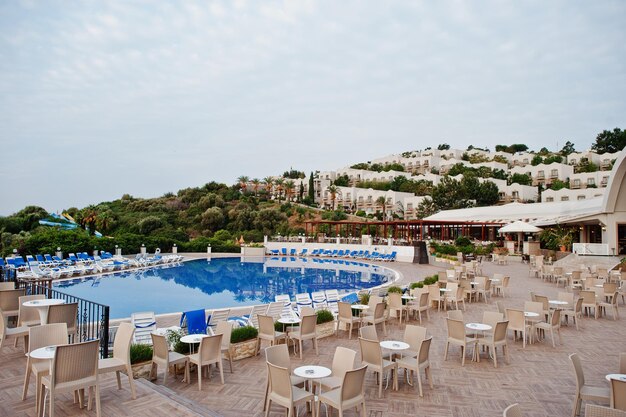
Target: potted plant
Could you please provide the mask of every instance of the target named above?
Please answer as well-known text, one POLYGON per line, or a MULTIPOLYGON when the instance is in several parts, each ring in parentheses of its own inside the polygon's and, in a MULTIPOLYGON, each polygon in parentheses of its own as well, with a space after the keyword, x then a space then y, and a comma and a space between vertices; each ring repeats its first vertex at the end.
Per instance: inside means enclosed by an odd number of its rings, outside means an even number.
POLYGON ((256 355, 258 343, 258 330, 252 326, 245 326, 243 327, 234 328, 231 333, 230 346, 230 353, 233 360, 238 360, 256 355))
POLYGON ((316 312, 317 318, 317 324, 316 329, 318 336, 318 338, 322 338, 334 335, 335 333, 335 319, 331 311, 323 309, 316 312))
POLYGON ((555 227, 551 227, 543 230, 540 235, 540 239, 546 249, 565 251, 572 245, 574 235, 574 229, 563 227, 559 225, 555 227))
POLYGON ((143 378, 149 378, 150 371, 153 352, 152 346, 148 344, 131 344, 130 349, 130 361, 134 379, 143 378))

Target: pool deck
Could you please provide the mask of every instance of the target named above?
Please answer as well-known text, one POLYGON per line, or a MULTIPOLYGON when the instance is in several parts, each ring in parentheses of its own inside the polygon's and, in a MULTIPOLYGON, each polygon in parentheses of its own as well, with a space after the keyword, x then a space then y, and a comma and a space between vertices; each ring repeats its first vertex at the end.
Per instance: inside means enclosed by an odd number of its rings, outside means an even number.
MULTIPOLYGON (((574 352, 580 354, 587 384, 608 387, 604 375, 619 371, 618 354, 626 351, 626 327, 624 323, 624 307, 620 305, 621 320, 584 318, 579 332, 571 325, 562 329, 563 344, 553 348, 549 340, 527 345, 524 350, 520 341, 514 342, 509 334, 510 364, 500 360, 498 368, 494 368, 492 361, 484 358, 478 363, 471 361, 469 353, 465 365, 461 368, 459 347, 451 347, 448 360, 443 360, 446 338, 445 312, 434 311, 422 323, 433 337, 430 356, 434 388, 424 385, 424 397, 419 397, 416 387, 408 386, 401 375, 398 391, 385 390, 380 400, 377 395, 378 390, 373 373, 366 373, 365 390, 368 416, 425 416, 498 417, 508 404, 519 402, 525 417, 571 416, 575 385, 573 370, 567 355, 574 352)), ((145 380, 138 380, 136 401, 131 399, 126 380, 122 379, 123 390, 116 390, 114 375, 103 376, 102 393, 103 416, 254 416, 263 416, 262 405, 266 376, 265 361, 262 355, 233 363, 234 373, 225 372, 225 384, 221 385, 214 371, 211 380, 204 380, 202 392, 197 391, 197 376, 193 372, 191 385, 186 385, 173 377, 157 380, 157 386, 145 380)), ((521 308, 529 298, 529 290, 555 298, 563 289, 529 276, 527 265, 515 262, 505 266, 485 264, 483 274, 503 273, 511 275, 508 298, 495 297, 487 303, 468 303, 464 321, 481 321, 483 311, 497 311, 495 300, 502 300, 506 307, 521 308)), ((20 344, 15 349, 11 341, 0 353, 0 416, 35 416, 32 381, 29 398, 23 403, 20 398, 26 360, 20 344)), ((319 343, 320 355, 316 356, 310 342, 304 344, 304 360, 291 356, 292 368, 305 364, 318 364, 330 367, 335 347, 342 346, 360 351, 357 338, 348 339, 346 332, 340 330, 339 335, 321 339, 319 343)), ((433 266, 393 263, 385 265, 402 272, 401 284, 415 281, 422 276, 432 274, 441 269, 433 266)), ((95 411, 85 412, 74 405, 70 396, 62 395, 55 411, 57 416, 95 416, 95 411)), ((390 319, 387 339, 401 339, 405 327, 390 319)), ((284 408, 272 407, 271 416, 284 416, 284 408)), ((345 416, 357 416, 352 409, 345 416)), ((301 407, 299 416, 307 415, 301 407)), ((419 324, 413 319, 410 324, 419 324)))

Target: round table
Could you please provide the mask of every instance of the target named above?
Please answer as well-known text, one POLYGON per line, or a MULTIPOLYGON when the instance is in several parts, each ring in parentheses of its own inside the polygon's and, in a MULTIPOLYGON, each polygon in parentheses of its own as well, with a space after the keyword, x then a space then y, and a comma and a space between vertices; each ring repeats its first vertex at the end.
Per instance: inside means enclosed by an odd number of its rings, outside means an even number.
POLYGON ((351 307, 352 309, 361 310, 361 311, 366 310, 370 308, 368 305, 358 304, 352 304, 351 307))
MULTIPOLYGON (((482 323, 467 323, 465 326, 466 328, 474 331, 475 339, 477 335, 477 332, 482 332, 490 330, 492 330, 493 327, 490 325, 482 323)), ((474 361, 479 361, 479 351, 475 344, 472 359, 474 361)))
MULTIPOLYGON (((393 355, 396 351, 400 353, 400 358, 402 358, 402 351, 409 349, 410 345, 406 342, 394 340, 387 340, 379 342, 380 347, 386 349, 393 351, 390 356, 390 360, 394 360, 393 355)), ((385 389, 389 388, 388 387, 389 379, 387 379, 385 389)))
POLYGON ((539 313, 526 311, 525 310, 524 315, 527 318, 535 318, 540 316, 540 314, 539 313))
POLYGON ((549 304, 552 304, 556 306, 562 306, 570 304, 566 301, 558 300, 549 300, 549 304))
POLYGON ((404 300, 415 300, 416 298, 416 297, 408 295, 403 295, 401 298, 404 300))
POLYGON ((199 343, 204 338, 209 336, 205 334, 190 334, 182 337, 180 339, 181 342, 190 344, 191 355, 192 354, 194 353, 194 344, 199 343))
POLYGON ((609 374, 605 376, 606 380, 610 382, 611 379, 614 379, 626 382, 626 374, 609 374))
MULTIPOLYGON (((313 380, 327 377, 331 375, 332 373, 331 369, 323 366, 309 365, 297 367, 293 371, 294 375, 304 378, 308 380, 313 380)), ((309 387, 312 388, 312 384, 309 384, 309 387)), ((317 396, 315 396, 315 401, 317 401, 317 396)), ((321 393, 321 386, 319 391, 321 393)))
POLYGON ((26 307, 36 308, 39 314, 40 318, 40 322, 42 325, 47 324, 48 312, 48 307, 53 305, 57 305, 64 304, 65 300, 61 299, 51 298, 52 299, 35 300, 27 301, 22 304, 25 308, 26 307))
POLYGON ((28 353, 28 357, 29 356, 34 359, 42 359, 40 360, 46 359, 51 360, 54 358, 56 351, 56 346, 45 346, 47 347, 42 347, 34 350, 28 353))

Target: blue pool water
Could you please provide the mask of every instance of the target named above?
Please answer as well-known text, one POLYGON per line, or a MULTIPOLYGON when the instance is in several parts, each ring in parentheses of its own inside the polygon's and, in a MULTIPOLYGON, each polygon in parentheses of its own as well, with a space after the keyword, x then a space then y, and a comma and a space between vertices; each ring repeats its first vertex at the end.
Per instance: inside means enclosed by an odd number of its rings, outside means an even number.
POLYGON ((238 257, 188 261, 182 264, 131 272, 124 272, 98 277, 73 279, 53 284, 56 290, 110 306, 110 318, 129 318, 132 312, 153 311, 157 314, 186 311, 203 308, 209 309, 251 305, 272 302, 276 294, 290 294, 293 298, 296 293, 311 292, 329 289, 338 289, 340 293, 377 286, 393 279, 394 272, 385 268, 358 262, 330 259, 272 258, 242 258, 238 257))

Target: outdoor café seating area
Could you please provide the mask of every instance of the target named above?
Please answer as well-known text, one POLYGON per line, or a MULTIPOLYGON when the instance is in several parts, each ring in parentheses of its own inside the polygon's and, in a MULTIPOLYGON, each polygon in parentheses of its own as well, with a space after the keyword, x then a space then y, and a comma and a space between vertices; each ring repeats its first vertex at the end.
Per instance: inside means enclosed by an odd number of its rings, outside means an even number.
POLYGON ((76 331, 76 306, 41 296, 31 296, 5 285, 0 292, 0 306, 3 315, 0 382, 3 388, 0 415, 114 416, 137 415, 284 415, 291 407, 299 415, 329 415, 342 408, 344 415, 521 416, 614 415, 593 413, 626 411, 626 355, 622 274, 597 265, 557 262, 547 268, 537 256, 528 262, 474 262, 442 268, 433 266, 421 267, 438 278, 420 286, 410 284, 424 279, 411 280, 420 266, 398 265, 404 292, 396 292, 387 287, 329 301, 318 294, 316 303, 305 305, 302 298, 286 298, 242 312, 229 312, 199 330, 189 327, 194 320, 188 316, 182 324, 190 354, 173 353, 161 329, 180 325, 180 317, 148 317, 149 333, 129 320, 116 325, 111 358, 99 358, 99 341, 81 341, 76 331), (249 323, 258 328, 258 355, 232 361, 229 333, 239 325, 228 318, 248 316, 249 323), (147 378, 131 379, 129 347, 140 332, 153 346, 153 371, 147 378), (333 331, 322 335, 316 320, 320 309, 334 313, 333 331))

